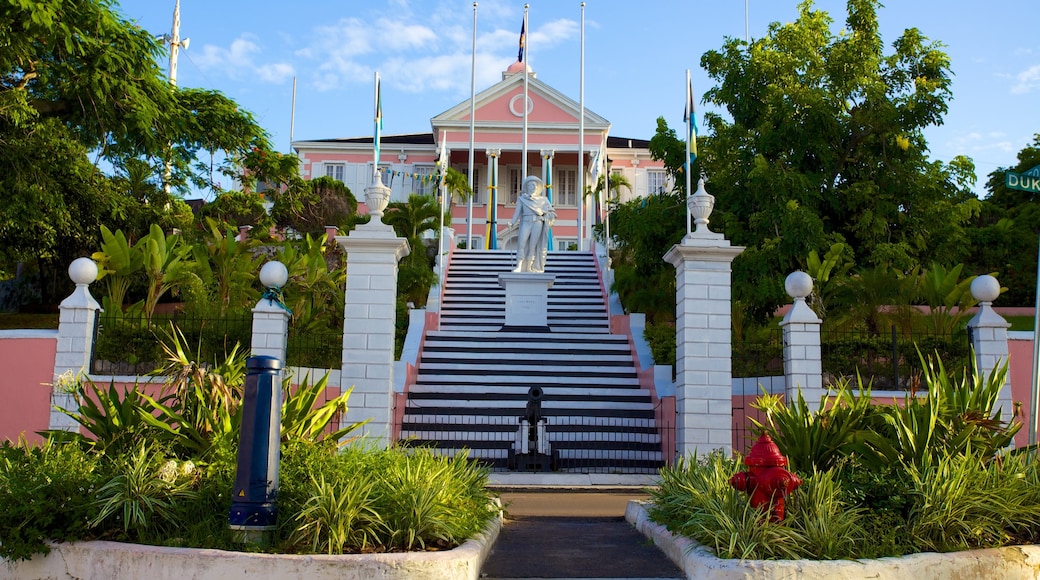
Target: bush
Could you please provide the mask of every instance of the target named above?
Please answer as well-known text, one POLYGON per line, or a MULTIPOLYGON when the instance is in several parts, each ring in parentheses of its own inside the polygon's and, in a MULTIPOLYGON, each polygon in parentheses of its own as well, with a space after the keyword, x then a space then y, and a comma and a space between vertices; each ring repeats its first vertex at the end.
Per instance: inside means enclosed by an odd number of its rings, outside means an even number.
POLYGON ((37 553, 49 553, 46 541, 71 541, 89 536, 89 523, 97 516, 98 508, 94 502, 95 492, 108 475, 102 468, 99 455, 86 452, 77 445, 57 443, 47 440, 40 446, 31 446, 24 442, 15 445, 5 442, 0 448, 0 530, 4 531, 0 545, 0 557, 12 560, 25 560, 37 553))

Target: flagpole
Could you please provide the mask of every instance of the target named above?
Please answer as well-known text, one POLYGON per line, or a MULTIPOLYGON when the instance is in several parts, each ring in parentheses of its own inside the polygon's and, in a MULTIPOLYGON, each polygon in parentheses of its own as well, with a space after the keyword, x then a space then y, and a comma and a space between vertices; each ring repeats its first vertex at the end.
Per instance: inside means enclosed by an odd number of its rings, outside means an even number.
POLYGON ((445 279, 445 269, 446 271, 444 244, 444 215, 446 211, 446 195, 447 191, 446 182, 447 161, 446 148, 446 135, 443 129, 440 135, 440 160, 439 175, 440 211, 440 215, 438 237, 438 267, 439 283, 443 286, 445 279))
POLYGON ((377 70, 374 75, 374 149, 373 154, 374 162, 373 185, 377 178, 381 184, 381 177, 379 173, 380 149, 380 140, 381 136, 380 127, 381 122, 380 99, 380 78, 377 70))
POLYGON ((583 218, 584 200, 584 131, 585 111, 584 98, 584 13, 585 3, 581 2, 580 63, 580 89, 579 93, 580 107, 577 185, 578 189, 577 196, 577 206, 578 210, 577 221, 577 229, 578 251, 585 249, 583 244, 584 236, 583 218))
POLYGON ((473 249, 473 195, 476 195, 476 185, 473 181, 473 115, 476 108, 476 2, 473 2, 473 48, 470 54, 471 63, 469 74, 469 168, 466 175, 466 181, 469 185, 469 201, 466 205, 466 249, 473 249))
POLYGON ((522 50, 523 61, 522 63, 524 74, 524 99, 522 139, 522 153, 521 170, 523 175, 527 175, 528 135, 529 86, 529 50, 526 36, 526 32, 528 25, 528 11, 529 5, 525 3, 524 10, 524 19, 522 27, 524 38, 520 39, 523 43, 522 50))
POLYGON ((296 94, 297 78, 294 74, 293 81, 291 107, 290 134, 290 142, 289 153, 292 154, 292 144, 294 140, 295 115, 296 103, 296 94))
MULTIPOLYGON (((687 201, 687 207, 691 193, 691 177, 692 165, 690 157, 690 140, 692 133, 692 126, 694 113, 693 108, 692 82, 690 71, 688 68, 686 71, 687 89, 686 87, 687 94, 686 105, 687 110, 686 119, 686 150, 685 163, 686 167, 685 174, 685 181, 687 201)), ((686 210, 686 222, 687 236, 691 235, 692 231, 691 212, 686 210)))

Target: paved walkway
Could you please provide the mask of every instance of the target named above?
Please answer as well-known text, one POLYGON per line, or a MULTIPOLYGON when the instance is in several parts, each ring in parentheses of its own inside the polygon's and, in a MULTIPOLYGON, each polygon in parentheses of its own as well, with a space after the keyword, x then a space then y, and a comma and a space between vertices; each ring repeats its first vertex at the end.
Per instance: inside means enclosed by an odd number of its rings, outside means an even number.
POLYGON ((482 578, 495 579, 543 578, 562 579, 615 579, 684 578, 684 573, 650 542, 623 519, 628 500, 647 499, 647 495, 637 488, 600 490, 572 490, 558 489, 543 491, 523 488, 501 490, 500 494, 507 514, 504 526, 481 572, 482 578))

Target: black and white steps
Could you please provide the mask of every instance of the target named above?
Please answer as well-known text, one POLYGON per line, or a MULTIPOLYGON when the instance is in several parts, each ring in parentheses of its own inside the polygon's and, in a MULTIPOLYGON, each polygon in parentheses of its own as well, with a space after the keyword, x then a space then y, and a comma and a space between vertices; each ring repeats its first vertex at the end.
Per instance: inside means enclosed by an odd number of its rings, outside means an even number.
POLYGON ((439 330, 427 330, 420 358, 416 383, 410 387, 400 437, 410 445, 430 445, 450 454, 466 449, 471 456, 503 469, 518 433, 531 386, 543 389, 542 413, 546 418, 549 439, 564 471, 650 472, 662 465, 661 444, 650 394, 639 386, 627 336, 610 334, 604 295, 591 253, 550 253, 546 272, 558 275, 549 293, 549 333, 498 332, 504 321, 504 295, 496 276, 513 268, 512 252, 457 251, 448 270, 439 330))

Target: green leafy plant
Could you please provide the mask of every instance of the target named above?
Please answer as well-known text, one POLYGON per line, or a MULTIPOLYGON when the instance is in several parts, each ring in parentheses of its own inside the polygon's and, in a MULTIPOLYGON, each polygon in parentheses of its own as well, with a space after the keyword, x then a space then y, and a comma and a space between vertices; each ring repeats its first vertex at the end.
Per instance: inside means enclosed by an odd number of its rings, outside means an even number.
POLYGON ((328 483, 323 475, 311 478, 312 492, 294 519, 295 528, 289 540, 290 544, 303 544, 313 553, 341 554, 345 551, 362 550, 377 542, 382 523, 380 516, 374 508, 372 500, 374 481, 354 478, 342 478, 328 483))
POLYGON ((90 523, 90 527, 105 530, 122 528, 122 535, 131 540, 140 540, 157 536, 163 527, 173 527, 177 513, 175 508, 177 501, 193 500, 196 496, 191 488, 195 478, 194 467, 189 461, 179 465, 175 462, 163 462, 164 455, 142 442, 135 453, 118 458, 112 477, 98 489, 95 504, 100 509, 90 523))
POLYGON ((908 469, 915 501, 908 518, 907 531, 919 550, 944 552, 1005 545, 1030 529, 1035 530, 1040 523, 1040 506, 1037 502, 1037 492, 1026 473, 1037 468, 1026 465, 1027 459, 1017 455, 1004 456, 998 461, 989 460, 981 453, 949 453, 925 457, 920 466, 912 465, 908 469))
POLYGON ((72 439, 86 446, 93 446, 100 450, 116 454, 131 449, 148 428, 148 423, 141 412, 148 397, 140 391, 137 383, 125 388, 117 388, 114 382, 110 383, 107 390, 100 387, 87 377, 74 383, 72 392, 77 408, 73 410, 57 407, 59 411, 73 419, 92 436, 87 437, 78 432, 48 431, 43 434, 62 439, 72 439))
POLYGON ((871 402, 870 388, 859 379, 858 394, 853 394, 847 382, 840 382, 830 396, 821 399, 818 409, 810 410, 799 389, 794 399, 785 404, 783 396, 764 394, 751 406, 766 413, 767 422, 753 421, 757 427, 770 436, 790 462, 790 469, 803 473, 828 470, 835 466, 840 459, 852 453, 863 451, 863 441, 873 438, 869 429, 869 417, 877 411, 871 402))
POLYGON ((650 493, 655 504, 650 511, 651 518, 662 523, 672 531, 688 536, 710 549, 720 558, 759 559, 798 559, 804 553, 798 546, 806 542, 796 528, 772 523, 764 517, 763 512, 751 506, 746 495, 733 489, 727 481, 737 470, 735 461, 717 454, 678 462, 675 467, 662 469, 660 491, 650 493))
POLYGON ((89 533, 88 525, 97 512, 94 502, 95 491, 108 476, 101 464, 101 455, 79 445, 62 443, 48 439, 38 446, 28 444, 24 440, 14 444, 5 440, 0 447, 0 558, 11 560, 26 560, 38 553, 45 554, 49 552, 47 541, 73 541, 84 537, 89 533))
POLYGON ((309 375, 305 375, 302 381, 296 388, 292 388, 288 379, 283 382, 283 401, 281 415, 281 438, 283 442, 296 440, 311 441, 320 441, 327 438, 344 444, 350 441, 343 439, 349 434, 370 421, 368 420, 352 423, 340 429, 330 430, 330 426, 336 418, 345 414, 348 408, 348 399, 354 388, 347 389, 336 397, 318 406, 319 398, 327 388, 328 373, 317 381, 311 384, 309 375))

